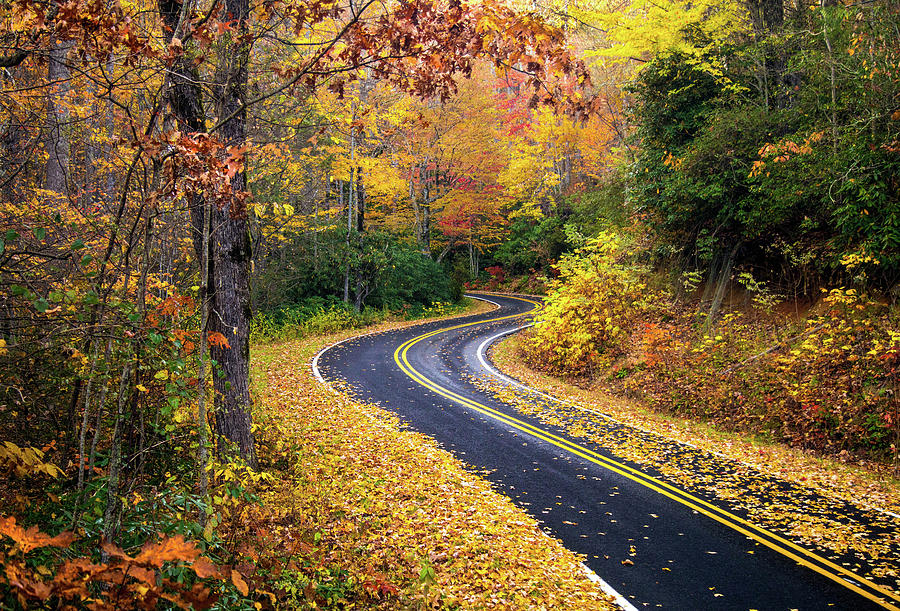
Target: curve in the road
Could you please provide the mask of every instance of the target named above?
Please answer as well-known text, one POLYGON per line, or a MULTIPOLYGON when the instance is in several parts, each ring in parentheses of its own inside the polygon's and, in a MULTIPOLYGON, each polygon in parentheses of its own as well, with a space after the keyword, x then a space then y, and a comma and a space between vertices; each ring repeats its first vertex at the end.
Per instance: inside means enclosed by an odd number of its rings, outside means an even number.
MULTIPOLYGON (((394 362, 405 375, 434 394, 494 421, 509 429, 545 443, 568 455, 585 461, 669 499, 734 531, 813 571, 876 605, 889 609, 900 610, 897 604, 900 600, 895 594, 849 569, 842 566, 773 532, 648 473, 566 438, 563 433, 489 406, 486 399, 477 400, 451 389, 447 381, 441 382, 436 372, 429 374, 414 366, 410 353, 444 334, 459 334, 471 328, 482 325, 492 325, 518 318, 528 313, 521 311, 508 315, 483 318, 448 326, 437 326, 424 333, 417 334, 401 343, 393 352, 394 362)), ((510 332, 506 330, 481 343, 477 351, 479 359, 483 359, 483 349, 491 340, 510 332)), ((541 306, 537 301, 508 296, 503 300, 512 299, 529 304, 535 309, 541 306)))

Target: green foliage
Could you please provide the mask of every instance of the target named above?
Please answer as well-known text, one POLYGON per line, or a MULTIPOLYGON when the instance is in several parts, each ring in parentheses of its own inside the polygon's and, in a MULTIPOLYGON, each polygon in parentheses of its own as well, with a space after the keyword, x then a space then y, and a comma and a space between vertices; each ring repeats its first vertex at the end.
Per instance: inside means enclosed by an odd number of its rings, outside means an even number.
POLYGON ((254 316, 251 325, 251 341, 260 342, 276 340, 281 341, 300 338, 319 333, 332 333, 340 330, 363 327, 375 321, 379 316, 379 311, 370 308, 358 313, 352 307, 334 298, 309 297, 301 303, 286 305, 268 312, 261 312, 254 316))
POLYGON ((405 307, 422 308, 436 302, 457 301, 461 294, 458 283, 454 283, 442 267, 411 244, 388 232, 376 231, 351 234, 348 247, 345 230, 322 231, 314 236, 314 243, 309 235, 295 236, 293 248, 273 252, 270 258, 261 264, 262 268, 254 285, 254 296, 261 320, 254 323, 258 337, 273 335, 264 329, 270 326, 300 325, 315 315, 321 319, 314 327, 325 331, 364 323, 351 321, 352 315, 340 312, 338 304, 343 296, 345 275, 349 269, 350 300, 362 310, 366 307, 382 310, 400 310, 405 307), (333 325, 328 318, 335 318, 333 325))
POLYGON ((302 303, 287 305, 270 312, 263 312, 256 315, 251 323, 251 340, 255 343, 292 340, 317 335, 333 333, 341 330, 362 328, 384 320, 393 315, 406 319, 450 316, 467 308, 470 300, 464 299, 452 302, 438 301, 426 305, 405 303, 397 310, 379 309, 368 307, 358 312, 351 306, 335 299, 309 298, 302 303))
POLYGON ((528 218, 519 218, 513 222, 508 239, 494 251, 493 257, 509 274, 521 274, 538 269, 547 269, 568 247, 563 229, 563 221, 557 217, 543 217, 538 219, 528 218))
MULTIPOLYGON (((625 227, 630 223, 632 210, 626 195, 627 189, 627 177, 624 171, 620 169, 608 177, 599 187, 569 197, 568 203, 571 213, 566 220, 566 224, 574 227, 580 233, 587 236, 593 236, 606 229, 625 227)), ((570 245, 577 246, 569 240, 570 245)))
POLYGON ((728 80, 742 85, 736 93, 686 55, 660 54, 640 72, 632 89, 637 98, 633 114, 640 151, 632 172, 629 199, 652 227, 660 261, 675 259, 681 268, 705 268, 737 246, 735 265, 746 264, 762 271, 760 280, 777 282, 779 289, 809 292, 836 273, 845 276, 839 261, 848 253, 871 254, 878 263, 869 267, 865 280, 876 289, 890 290, 900 274, 900 146, 900 130, 895 99, 888 92, 897 90, 899 74, 895 64, 899 13, 881 5, 870 7, 828 7, 790 21, 783 38, 763 37, 734 46, 720 45, 717 51, 727 57, 728 80), (781 57, 783 63, 773 67, 771 57, 781 57))
POLYGON ((458 301, 454 296, 461 296, 458 286, 454 284, 442 267, 411 244, 396 239, 386 234, 382 234, 371 242, 370 250, 377 259, 377 264, 370 267, 374 277, 373 290, 365 302, 375 307, 397 310, 406 305, 413 307, 426 307, 432 303, 458 301))

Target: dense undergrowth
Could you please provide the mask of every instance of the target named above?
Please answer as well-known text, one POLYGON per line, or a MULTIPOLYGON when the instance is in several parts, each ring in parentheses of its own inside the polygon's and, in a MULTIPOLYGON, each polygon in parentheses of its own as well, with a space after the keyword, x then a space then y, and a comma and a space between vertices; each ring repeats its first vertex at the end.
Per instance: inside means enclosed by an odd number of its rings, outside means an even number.
MULTIPOLYGON (((256 429, 261 469, 255 472, 237 464, 212 462, 208 472, 209 496, 199 495, 195 473, 196 429, 188 409, 177 409, 168 425, 170 436, 180 442, 169 449, 167 469, 157 477, 151 465, 122 492, 116 544, 103 543, 109 476, 102 451, 82 493, 73 483, 72 473, 54 465, 43 450, 6 443, 0 447, 4 515, 0 520, 0 608, 52 608, 58 607, 104 609, 146 608, 285 609, 308 608, 613 608, 579 569, 579 558, 545 535, 532 520, 426 437, 402 430, 396 419, 383 410, 340 398, 312 378, 308 363, 318 348, 347 336, 370 318, 341 316, 319 309, 300 331, 272 325, 271 336, 285 341, 255 345, 253 356, 256 429), (306 338, 287 342, 290 333, 306 338)), ((468 302, 452 307, 439 303, 418 314, 434 317, 490 306, 468 302)), ((380 330, 407 323, 394 321, 369 328, 380 330)))
POLYGON ((600 383, 619 393, 643 399, 658 410, 704 419, 728 428, 737 428, 797 446, 832 453, 853 453, 897 464, 900 437, 900 310, 853 287, 837 287, 828 291, 800 317, 790 308, 778 308, 777 299, 758 284, 746 286, 735 300, 710 314, 709 304, 702 302, 696 282, 687 274, 682 291, 666 290, 658 275, 640 264, 640 248, 626 239, 623 233, 602 233, 579 250, 561 259, 559 279, 553 282, 544 312, 523 344, 524 356, 534 367, 586 383, 600 383))

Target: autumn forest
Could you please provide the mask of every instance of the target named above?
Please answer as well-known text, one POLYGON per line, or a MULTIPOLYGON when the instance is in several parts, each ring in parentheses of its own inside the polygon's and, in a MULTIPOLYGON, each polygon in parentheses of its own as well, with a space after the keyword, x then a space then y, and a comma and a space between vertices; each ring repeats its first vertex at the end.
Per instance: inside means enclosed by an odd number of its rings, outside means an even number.
MULTIPOLYGON (((725 434, 745 454, 795 464, 782 476, 809 486, 821 469, 842 473, 834 485, 896 512, 900 498, 900 2, 835 0, 433 0, 3 0, 0 40, 0 608, 147 608, 615 608, 608 592, 573 568, 584 559, 541 531, 523 509, 404 418, 324 384, 309 372, 319 350, 362 333, 387 333, 439 319, 487 312, 491 305, 465 296, 507 293, 537 299, 536 324, 498 347, 495 362, 516 376, 655 430, 683 427, 688 438, 725 434)), ((874 553, 879 588, 899 592, 900 557, 874 553)), ((521 409, 580 435, 587 424, 521 409)))

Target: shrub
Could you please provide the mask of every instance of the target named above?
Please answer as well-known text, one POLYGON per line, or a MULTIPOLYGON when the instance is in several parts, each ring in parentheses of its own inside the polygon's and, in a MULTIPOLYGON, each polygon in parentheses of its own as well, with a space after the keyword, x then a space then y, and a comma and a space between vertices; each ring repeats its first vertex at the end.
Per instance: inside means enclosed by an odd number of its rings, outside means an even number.
POLYGON ((560 276, 553 283, 543 311, 537 318, 535 327, 524 343, 528 359, 555 373, 572 376, 584 375, 611 365, 615 359, 625 353, 631 332, 650 309, 654 296, 644 283, 645 269, 627 263, 628 256, 625 240, 621 234, 602 232, 599 236, 588 241, 585 246, 562 258, 557 267, 560 276))

